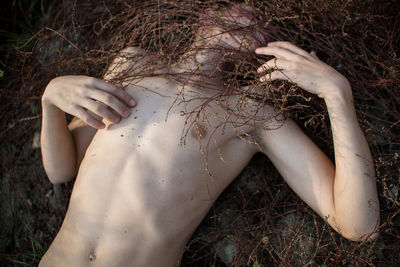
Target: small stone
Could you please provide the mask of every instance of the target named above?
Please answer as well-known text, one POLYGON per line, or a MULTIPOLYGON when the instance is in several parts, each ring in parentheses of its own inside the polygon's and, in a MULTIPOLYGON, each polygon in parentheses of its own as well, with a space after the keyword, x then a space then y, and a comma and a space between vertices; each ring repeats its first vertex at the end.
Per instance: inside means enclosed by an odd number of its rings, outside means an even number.
POLYGON ((47 198, 50 197, 53 191, 51 189, 46 193, 45 197, 46 196, 47 198))
POLYGON ((217 243, 213 248, 213 249, 220 259, 227 264, 231 264, 237 251, 237 248, 235 243, 228 237, 227 237, 217 243))
POLYGON ((34 133, 33 141, 32 143, 32 147, 33 149, 37 149, 40 148, 41 144, 40 146, 40 132, 38 131, 34 133))
POLYGON ((392 201, 396 199, 397 199, 397 198, 399 194, 399 190, 397 186, 393 186, 388 192, 390 193, 388 194, 389 196, 392 200, 392 201))

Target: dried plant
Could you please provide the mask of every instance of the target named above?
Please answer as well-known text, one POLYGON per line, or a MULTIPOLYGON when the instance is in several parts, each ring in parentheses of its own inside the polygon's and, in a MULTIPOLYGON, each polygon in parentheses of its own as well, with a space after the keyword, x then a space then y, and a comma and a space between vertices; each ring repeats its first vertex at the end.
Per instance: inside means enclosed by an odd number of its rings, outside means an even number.
MULTIPOLYGON (((188 245, 183 261, 183 266, 217 266, 227 264, 218 252, 218 246, 235 247, 234 257, 227 263, 233 266, 306 265, 392 265, 398 263, 400 251, 399 202, 400 93, 399 21, 396 11, 400 7, 396 1, 293 1, 288 0, 232 1, 205 0, 201 1, 178 0, 162 1, 64 1, 54 6, 40 24, 36 33, 24 44, 16 49, 12 60, 5 66, 1 64, 5 76, 1 78, 0 111, 1 172, 14 199, 12 212, 15 226, 21 222, 30 230, 19 230, 45 243, 50 241, 64 214, 59 211, 53 225, 44 224, 40 216, 38 222, 23 221, 16 213, 16 207, 21 207, 29 214, 47 215, 42 210, 47 200, 37 200, 26 207, 27 196, 33 189, 20 185, 25 178, 39 193, 50 189, 37 183, 45 176, 42 170, 29 174, 20 166, 40 164, 40 154, 33 152, 34 158, 29 155, 32 134, 39 129, 40 113, 40 97, 47 83, 56 76, 71 74, 89 75, 102 78, 112 61, 125 47, 137 47, 146 53, 128 59, 138 62, 109 81, 117 84, 132 81, 141 77, 162 75, 179 81, 185 86, 207 87, 201 80, 217 77, 225 82, 223 88, 212 97, 200 96, 204 104, 186 113, 188 127, 206 114, 202 111, 212 101, 220 105, 226 112, 226 123, 237 124, 247 121, 259 127, 264 118, 257 115, 258 109, 267 104, 274 106, 275 115, 291 116, 316 143, 332 158, 333 148, 328 115, 323 101, 288 82, 259 83, 256 70, 267 58, 254 55, 254 47, 275 40, 288 40, 309 51, 314 50, 319 57, 345 75, 352 85, 356 110, 374 157, 379 189, 382 222, 380 238, 375 242, 364 244, 351 243, 337 235, 298 199, 281 180, 269 161, 258 155, 236 182, 222 195, 188 245), (177 73, 175 68, 200 51, 217 55, 210 72, 193 69, 185 73, 177 73), (226 105, 220 98, 228 94, 237 96, 238 101, 234 109, 226 105), (227 36, 240 42, 213 43, 218 37, 227 36), (249 110, 243 99, 252 99, 257 108, 249 110), (207 27, 214 27, 216 35, 201 31, 207 27), (199 32, 206 36, 203 42, 198 41, 199 32), (253 188, 248 186, 250 179, 254 184, 253 188), (49 233, 38 237, 37 232, 49 233)), ((4 256, 13 260, 12 255, 29 250, 29 241, 15 241, 5 246, 4 256)), ((68 199, 69 186, 61 190, 62 199, 68 199)), ((65 205, 59 198, 51 209, 65 205)), ((188 128, 184 128, 181 134, 184 143, 188 128)), ((174 103, 185 101, 180 94, 174 103)), ((204 70, 210 62, 200 63, 204 70)), ((6 233, 15 237, 16 233, 6 233)))

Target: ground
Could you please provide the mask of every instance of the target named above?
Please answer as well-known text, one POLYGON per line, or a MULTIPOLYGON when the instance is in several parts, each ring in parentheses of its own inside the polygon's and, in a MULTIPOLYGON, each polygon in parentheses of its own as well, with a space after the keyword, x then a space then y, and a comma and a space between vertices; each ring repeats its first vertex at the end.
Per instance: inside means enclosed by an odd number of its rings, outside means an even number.
MULTIPOLYGON (((268 266, 272 265, 293 266, 309 265, 316 266, 356 265, 360 266, 396 266, 400 261, 400 204, 399 200, 400 178, 400 97, 398 93, 400 89, 400 53, 398 45, 400 41, 399 19, 395 10, 400 10, 398 1, 342 1, 338 4, 330 4, 325 1, 259 1, 272 15, 274 26, 280 28, 280 38, 290 40, 301 46, 315 49, 318 55, 348 77, 353 86, 356 107, 360 122, 371 148, 377 176, 378 191, 381 208, 381 222, 380 235, 376 241, 363 243, 350 242, 341 237, 298 198, 283 181, 269 160, 261 154, 256 155, 247 167, 222 195, 206 217, 188 244, 182 266, 268 266)), ((74 9, 71 1, 65 1, 69 5, 64 9, 53 1, 28 1, 20 0, 6 5, 0 16, 4 24, 0 35, 4 40, 1 45, 0 74, 0 266, 36 266, 60 227, 66 211, 73 182, 61 185, 53 185, 48 181, 41 162, 39 133, 41 116, 40 97, 44 86, 52 77, 67 73, 93 74, 104 68, 104 63, 98 65, 84 59, 92 56, 93 38, 106 38, 99 26, 87 17, 89 27, 78 23, 84 18, 74 16, 77 35, 68 29, 69 13, 74 9), (50 68, 49 62, 58 62, 62 67, 49 72, 43 71, 50 68), (87 29, 98 34, 83 39, 87 29), (78 45, 82 53, 77 57, 74 53, 74 45, 78 45), (57 24, 50 18, 63 18, 66 22, 57 24)), ((331 140, 324 111, 318 110, 318 106, 310 108, 315 116, 311 119, 299 110, 295 117, 307 133, 332 158, 331 140)), ((97 16, 109 7, 117 19, 120 6, 108 4, 91 9, 91 0, 82 5, 97 16)), ((105 27, 122 25, 112 29, 113 35, 123 28, 122 19, 115 24, 100 24, 105 27)))

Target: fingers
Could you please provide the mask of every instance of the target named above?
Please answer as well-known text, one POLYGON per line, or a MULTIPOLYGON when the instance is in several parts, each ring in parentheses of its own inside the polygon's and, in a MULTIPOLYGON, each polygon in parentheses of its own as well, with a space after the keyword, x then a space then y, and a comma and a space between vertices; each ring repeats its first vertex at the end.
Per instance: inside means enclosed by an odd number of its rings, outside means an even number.
POLYGON ((118 115, 111 111, 103 104, 97 101, 96 101, 89 99, 84 99, 86 100, 82 101, 81 106, 92 112, 96 115, 106 119, 111 122, 115 123, 119 123, 121 119, 118 115))
POLYGON ((310 56, 310 54, 304 50, 289 42, 285 41, 275 41, 277 42, 272 42, 268 43, 268 47, 276 47, 283 48, 292 52, 303 56, 307 58, 311 57, 310 56))
POLYGON ((124 117, 128 117, 130 114, 130 112, 128 108, 124 102, 120 101, 117 97, 110 93, 102 91, 103 90, 88 89, 87 96, 95 100, 99 101, 112 109, 117 113, 124 117))
POLYGON ((290 62, 284 59, 279 59, 275 58, 268 61, 258 68, 257 71, 258 73, 262 73, 270 69, 286 69, 290 67, 290 62))
POLYGON ((299 48, 293 44, 289 42, 272 42, 266 47, 257 48, 255 51, 258 54, 275 56, 275 58, 270 60, 262 65, 257 70, 258 73, 262 73, 266 71, 271 69, 275 69, 275 71, 261 77, 260 80, 264 82, 265 81, 270 81, 279 79, 282 80, 290 80, 287 74, 292 75, 294 70, 299 67, 316 58, 315 52, 309 53, 299 48))
POLYGON ((257 54, 270 55, 274 56, 278 58, 284 58, 290 60, 301 62, 308 59, 309 60, 318 59, 316 56, 315 52, 309 53, 302 49, 289 42, 270 42, 267 47, 265 47, 257 48, 255 51, 257 54))
POLYGON ((74 115, 90 126, 94 128, 100 129, 104 129, 105 127, 105 123, 104 125, 101 121, 97 120, 92 116, 85 110, 81 107, 76 107, 74 111, 75 114, 72 115, 74 115))
POLYGON ((277 70, 261 77, 260 80, 261 81, 263 82, 277 80, 289 80, 288 76, 282 71, 281 70, 277 70))
POLYGON ((100 79, 95 78, 91 78, 90 81, 92 86, 96 88, 98 88, 102 90, 111 92, 116 89, 116 86, 115 86, 100 79))
POLYGON ((259 80, 263 82, 277 80, 277 79, 284 80, 289 80, 288 76, 284 73, 284 70, 286 70, 290 69, 291 63, 292 62, 282 59, 277 59, 275 58, 270 60, 258 68, 257 71, 258 73, 262 73, 268 70, 272 69, 276 69, 276 70, 261 77, 259 80))
POLYGON ((125 102, 126 104, 130 106, 134 106, 136 103, 132 97, 120 86, 115 86, 111 84, 99 79, 93 78, 92 83, 94 87, 110 93, 116 96, 121 100, 125 102))
POLYGON ((277 56, 275 57, 279 58, 284 58, 288 59, 292 58, 295 54, 292 52, 284 48, 278 47, 272 47, 269 46, 265 47, 258 48, 254 51, 258 54, 267 55, 277 56))
POLYGON ((260 78, 260 81, 264 82, 267 81, 271 81, 279 79, 284 80, 289 80, 289 79, 286 74, 285 76, 284 70, 288 70, 291 66, 291 62, 283 59, 277 59, 275 58, 270 60, 258 68, 257 71, 258 73, 262 73, 268 70, 272 69, 276 69, 276 70, 270 73, 265 75, 260 78))
POLYGON ((136 103, 134 99, 124 90, 122 86, 117 86, 115 90, 110 93, 112 93, 118 97, 120 99, 124 101, 127 105, 132 107, 136 105, 136 103))

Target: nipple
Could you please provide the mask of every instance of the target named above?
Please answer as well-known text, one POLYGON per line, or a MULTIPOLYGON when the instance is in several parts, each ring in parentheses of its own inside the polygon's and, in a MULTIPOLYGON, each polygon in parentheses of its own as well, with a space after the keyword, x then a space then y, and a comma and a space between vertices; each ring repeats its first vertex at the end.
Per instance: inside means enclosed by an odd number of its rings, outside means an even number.
POLYGON ((94 261, 96 258, 96 256, 94 252, 90 252, 89 255, 89 259, 90 261, 94 261))

